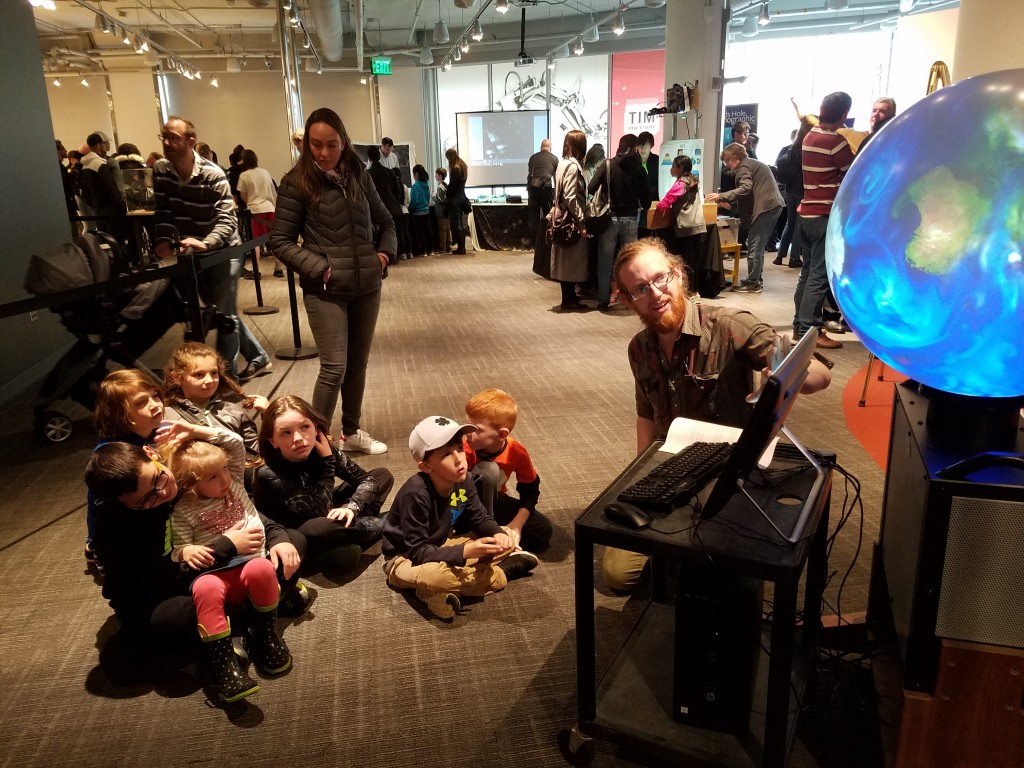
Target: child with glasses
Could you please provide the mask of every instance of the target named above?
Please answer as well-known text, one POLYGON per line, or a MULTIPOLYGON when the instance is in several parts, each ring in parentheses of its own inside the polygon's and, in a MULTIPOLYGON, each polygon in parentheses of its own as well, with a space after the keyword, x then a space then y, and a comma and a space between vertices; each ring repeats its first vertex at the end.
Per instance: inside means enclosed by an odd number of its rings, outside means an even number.
MULTIPOLYGON (((181 496, 171 516, 171 559, 185 564, 194 572, 202 572, 191 585, 200 637, 206 650, 219 697, 229 703, 256 692, 259 686, 240 669, 231 647, 231 629, 224 605, 241 605, 250 600, 255 610, 255 618, 250 628, 255 642, 251 650, 254 661, 264 674, 275 675, 288 671, 293 660, 276 627, 279 590, 276 565, 268 556, 264 523, 244 489, 245 448, 241 436, 222 427, 214 428, 180 422, 161 427, 158 438, 181 496), (241 532, 232 557, 217 558, 212 543, 231 532, 241 532)), ((285 557, 295 574, 299 556, 289 543, 285 557)))

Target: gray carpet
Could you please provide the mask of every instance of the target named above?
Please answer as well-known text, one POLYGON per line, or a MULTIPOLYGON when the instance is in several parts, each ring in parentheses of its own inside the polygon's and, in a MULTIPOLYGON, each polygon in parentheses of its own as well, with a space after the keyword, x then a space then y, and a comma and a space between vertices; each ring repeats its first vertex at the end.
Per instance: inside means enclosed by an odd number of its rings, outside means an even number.
MULTIPOLYGON (((194 665, 172 659, 147 679, 128 678, 122 664, 100 663, 100 653, 117 626, 81 556, 85 526, 82 469, 95 440, 86 412, 72 406, 77 431, 64 445, 46 445, 31 432, 31 392, 10 405, 0 431, 0 580, 4 614, 0 636, 0 762, 3 766, 224 765, 564 766, 554 738, 559 730, 574 723, 576 698, 572 527, 574 518, 631 459, 635 449, 632 381, 624 352, 638 324, 629 312, 557 315, 558 287, 531 274, 531 254, 490 252, 460 257, 429 257, 399 264, 385 284, 383 307, 369 370, 362 426, 391 447, 387 455, 356 458, 366 467, 387 466, 400 484, 416 470, 405 446, 413 423, 432 413, 461 417, 466 399, 481 387, 498 386, 518 397, 521 415, 514 433, 529 449, 541 475, 541 507, 558 525, 554 544, 532 576, 485 600, 471 602, 451 626, 432 619, 384 582, 378 550, 372 550, 355 578, 310 578, 316 596, 309 616, 289 623, 283 633, 296 658, 293 672, 266 683, 246 704, 226 709, 209 706, 194 665)), ((863 482, 866 513, 864 547, 842 595, 843 613, 865 608, 871 546, 878 527, 882 473, 845 429, 840 401, 843 383, 867 360, 863 348, 855 342, 833 353, 835 382, 829 391, 799 401, 789 423, 807 445, 835 449, 842 464, 863 482)), ((790 762, 794 766, 875 766, 863 727, 847 733, 827 725, 797 739, 790 762)), ((639 602, 598 590, 599 668, 607 664, 639 611, 639 602)), ((769 267, 765 294, 725 297, 724 302, 749 307, 783 329, 788 321, 795 270, 769 267)), ((246 319, 269 349, 293 346, 284 281, 264 280, 266 302, 282 306, 282 313, 246 319)), ((273 374, 254 381, 250 392, 310 396, 318 363, 275 361, 273 374)), ((830 604, 857 545, 859 518, 855 512, 832 552, 830 604)), ((650 764, 611 745, 598 742, 594 766, 650 764)), ((144 359, 159 367, 177 339, 174 331, 144 359)), ((838 521, 844 486, 837 476, 832 521, 838 521)), ((253 304, 252 283, 242 283, 240 305, 253 304)), ((312 341, 302 318, 303 342, 312 341)))

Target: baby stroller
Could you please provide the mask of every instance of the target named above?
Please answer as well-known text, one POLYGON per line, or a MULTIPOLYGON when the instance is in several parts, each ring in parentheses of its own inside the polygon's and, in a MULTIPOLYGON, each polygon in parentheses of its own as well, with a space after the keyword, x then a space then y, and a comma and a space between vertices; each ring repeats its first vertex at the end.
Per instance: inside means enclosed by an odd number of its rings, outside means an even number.
MULTIPOLYGON (((78 340, 48 374, 33 405, 35 430, 50 442, 63 442, 72 435, 73 420, 54 406, 60 400, 71 399, 90 411, 94 410, 97 387, 107 373, 109 363, 147 370, 138 359, 177 322, 188 322, 187 306, 169 279, 159 278, 139 285, 73 301, 51 308, 78 340)), ((90 231, 46 255, 31 257, 24 285, 27 291, 38 296, 45 296, 106 281, 131 272, 115 239, 102 232, 90 231)), ((204 326, 213 325, 216 313, 211 307, 204 316, 204 326)))

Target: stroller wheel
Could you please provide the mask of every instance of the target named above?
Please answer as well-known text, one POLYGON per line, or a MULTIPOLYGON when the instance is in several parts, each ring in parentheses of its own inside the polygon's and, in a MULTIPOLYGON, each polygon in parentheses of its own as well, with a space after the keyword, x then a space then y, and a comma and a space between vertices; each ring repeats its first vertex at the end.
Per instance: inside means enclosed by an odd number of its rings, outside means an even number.
POLYGON ((38 417, 37 428, 42 436, 51 442, 58 443, 63 442, 70 438, 73 430, 73 422, 69 417, 57 411, 47 410, 38 417))

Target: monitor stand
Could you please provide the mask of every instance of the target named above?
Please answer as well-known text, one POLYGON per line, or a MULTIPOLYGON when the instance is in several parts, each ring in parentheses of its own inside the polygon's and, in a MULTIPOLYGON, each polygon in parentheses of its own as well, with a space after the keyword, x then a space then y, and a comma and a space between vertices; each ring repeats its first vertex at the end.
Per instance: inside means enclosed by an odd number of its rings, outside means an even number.
POLYGON ((806 498, 800 514, 792 530, 788 535, 781 530, 761 506, 747 491, 744 485, 746 479, 738 479, 737 484, 738 490, 742 492, 783 540, 795 545, 804 538, 804 532, 808 519, 812 514, 822 486, 826 477, 826 471, 819 462, 802 444, 791 432, 786 426, 782 426, 780 431, 787 436, 793 444, 814 468, 817 475, 813 485, 806 498))

